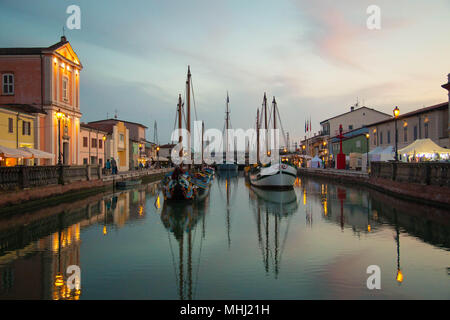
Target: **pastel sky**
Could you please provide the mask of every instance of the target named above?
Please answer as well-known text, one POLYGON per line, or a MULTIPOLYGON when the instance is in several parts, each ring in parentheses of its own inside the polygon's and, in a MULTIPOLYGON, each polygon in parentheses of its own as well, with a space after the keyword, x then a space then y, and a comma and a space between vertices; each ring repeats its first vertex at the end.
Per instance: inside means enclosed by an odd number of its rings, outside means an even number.
POLYGON ((159 143, 167 142, 173 128, 178 94, 184 92, 187 65, 191 65, 197 113, 209 128, 223 128, 226 91, 230 92, 231 119, 234 128, 248 128, 254 126, 256 111, 261 104, 264 91, 269 97, 276 96, 284 128, 294 140, 304 136, 304 120, 311 117, 314 131, 319 130, 319 121, 349 110, 357 99, 368 106, 390 114, 396 104, 404 112, 445 101, 449 98, 441 85, 447 82, 447 75, 450 71, 450 0, 375 0, 319 1, 301 0, 193 0, 189 1, 137 0, 124 1, 108 0, 59 1, 49 0, 0 0, 0 47, 48 46, 59 41, 67 17, 66 8, 73 3, 81 7, 81 30, 66 30, 66 34, 84 66, 81 76, 81 108, 84 121, 103 119, 117 110, 120 119, 139 122, 148 126, 147 137, 153 139, 153 122, 158 121, 159 143), (381 30, 370 30, 366 27, 367 7, 373 3, 381 8, 381 30))

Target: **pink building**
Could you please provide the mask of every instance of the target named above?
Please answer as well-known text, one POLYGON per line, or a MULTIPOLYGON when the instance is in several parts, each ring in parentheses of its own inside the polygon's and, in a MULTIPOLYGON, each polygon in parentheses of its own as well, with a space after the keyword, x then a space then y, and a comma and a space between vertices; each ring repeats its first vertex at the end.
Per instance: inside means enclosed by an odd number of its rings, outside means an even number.
POLYGON ((80 72, 83 67, 78 57, 64 35, 59 42, 49 47, 25 48, 0 48, 0 73, 2 84, 0 99, 0 105, 15 104, 23 104, 32 106, 44 112, 34 114, 34 148, 54 154, 55 158, 48 160, 41 160, 39 164, 57 164, 61 153, 61 162, 68 165, 79 163, 79 148, 80 142, 79 138, 81 113, 80 108, 79 90, 80 72))
POLYGON ((106 154, 105 144, 108 132, 100 130, 98 128, 88 125, 90 124, 80 123, 80 144, 79 148, 80 152, 78 160, 78 164, 99 164, 100 166, 104 166, 105 160, 105 152, 106 154))

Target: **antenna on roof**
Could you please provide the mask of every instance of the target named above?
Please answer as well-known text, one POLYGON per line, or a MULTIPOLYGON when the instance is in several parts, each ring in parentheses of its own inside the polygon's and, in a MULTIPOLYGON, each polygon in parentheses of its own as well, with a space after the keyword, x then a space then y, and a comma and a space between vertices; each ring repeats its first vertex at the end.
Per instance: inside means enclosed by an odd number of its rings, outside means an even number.
POLYGON ((107 111, 107 114, 106 119, 109 119, 109 113, 107 111))
POLYGON ((114 118, 117 119, 118 117, 118 113, 117 109, 115 109, 115 113, 114 118))
POLYGON ((64 24, 62 28, 63 32, 63 37, 65 37, 65 28, 64 24))

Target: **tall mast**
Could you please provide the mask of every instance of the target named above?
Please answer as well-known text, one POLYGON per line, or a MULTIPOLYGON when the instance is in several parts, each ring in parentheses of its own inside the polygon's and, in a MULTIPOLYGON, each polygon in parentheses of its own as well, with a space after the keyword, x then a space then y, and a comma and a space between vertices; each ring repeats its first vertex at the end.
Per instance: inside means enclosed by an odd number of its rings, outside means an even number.
POLYGON ((204 121, 202 121, 202 130, 201 147, 201 159, 203 165, 204 159, 204 121))
POLYGON ((273 98, 273 102, 272 100, 273 108, 273 122, 274 120, 273 127, 275 131, 276 129, 276 101, 274 96, 273 98))
MULTIPOLYGON (((275 148, 276 130, 276 109, 277 105, 276 102, 275 97, 274 95, 272 103, 273 105, 273 123, 274 133, 273 131, 274 139, 274 146, 275 148)), ((273 150, 278 153, 279 155, 279 150, 273 150)))
MULTIPOLYGON (((191 108, 190 101, 191 83, 191 79, 190 66, 188 66, 188 71, 186 84, 187 112, 187 128, 186 128, 190 136, 191 130, 191 117, 190 106, 191 108)), ((189 153, 191 152, 190 141, 190 137, 188 141, 187 140, 188 151, 189 153)), ((190 165, 187 166, 190 167, 190 165)))
POLYGON ((226 152, 225 156, 227 156, 228 150, 228 138, 229 120, 229 96, 227 91, 226 111, 226 147, 225 152, 226 152))
POLYGON ((257 111, 256 127, 257 133, 257 164, 259 164, 260 160, 259 158, 260 154, 260 141, 259 130, 260 126, 259 121, 259 108, 257 111))
MULTIPOLYGON (((182 101, 181 94, 179 94, 178 105, 178 120, 179 138, 179 143, 182 143, 182 137, 181 133, 182 127, 182 101)), ((183 147, 181 147, 180 153, 180 157, 184 156, 183 155, 183 147)))
POLYGON ((264 93, 263 103, 264 109, 265 127, 265 131, 266 149, 266 154, 269 151, 268 146, 268 138, 267 134, 268 126, 267 109, 267 102, 266 93, 264 93))

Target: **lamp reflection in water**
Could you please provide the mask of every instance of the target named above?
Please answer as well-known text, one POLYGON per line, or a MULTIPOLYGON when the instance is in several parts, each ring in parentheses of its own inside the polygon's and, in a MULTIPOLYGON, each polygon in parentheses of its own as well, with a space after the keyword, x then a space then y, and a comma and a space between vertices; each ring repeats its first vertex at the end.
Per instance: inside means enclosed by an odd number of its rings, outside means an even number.
POLYGON ((75 282, 75 288, 70 287, 71 284, 64 280, 63 271, 63 264, 67 267, 62 261, 61 257, 63 248, 65 257, 64 260, 67 264, 67 255, 73 250, 77 248, 77 244, 80 239, 80 225, 78 224, 62 230, 62 223, 60 220, 60 227, 58 233, 55 233, 53 237, 53 254, 56 255, 57 269, 54 277, 53 288, 53 300, 79 300, 81 293, 81 288, 79 280, 75 282))
POLYGON ((395 209, 394 208, 395 218, 395 222, 396 236, 395 236, 397 247, 397 268, 396 281, 397 281, 399 285, 403 282, 404 278, 403 274, 400 267, 400 232, 398 223, 397 218, 397 213, 395 209))

